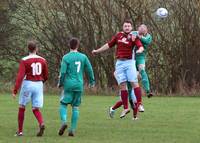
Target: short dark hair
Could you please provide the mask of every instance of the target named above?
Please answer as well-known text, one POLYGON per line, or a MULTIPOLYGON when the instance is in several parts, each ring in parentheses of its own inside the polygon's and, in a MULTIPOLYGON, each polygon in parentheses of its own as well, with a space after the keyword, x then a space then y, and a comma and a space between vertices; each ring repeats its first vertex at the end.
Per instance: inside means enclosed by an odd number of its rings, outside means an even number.
POLYGON ((130 23, 132 25, 133 24, 131 19, 126 19, 123 21, 123 25, 125 23, 130 23))
POLYGON ((71 49, 73 50, 77 48, 80 42, 79 42, 78 38, 77 38, 74 37, 70 39, 69 44, 70 49, 71 49))
POLYGON ((37 46, 37 42, 34 40, 30 40, 30 42, 29 40, 27 44, 29 52, 34 52, 36 50, 37 46))

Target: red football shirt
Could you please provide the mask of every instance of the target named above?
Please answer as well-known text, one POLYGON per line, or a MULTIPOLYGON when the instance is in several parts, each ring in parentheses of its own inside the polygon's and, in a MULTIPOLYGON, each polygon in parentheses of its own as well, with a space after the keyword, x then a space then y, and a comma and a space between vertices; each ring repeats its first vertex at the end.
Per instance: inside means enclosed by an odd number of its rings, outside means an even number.
POLYGON ((135 38, 137 39, 133 42, 131 38, 131 34, 127 34, 123 32, 120 32, 118 33, 114 36, 112 38, 108 43, 108 44, 110 48, 117 44, 116 55, 117 59, 132 59, 132 56, 133 48, 136 44, 137 47, 141 47, 142 45, 141 41, 137 38, 135 38))
POLYGON ((37 81, 41 81, 45 82, 48 78, 48 70, 47 63, 45 59, 35 54, 30 54, 30 55, 25 57, 21 59, 17 76, 14 89, 13 92, 14 93, 16 94, 18 90, 21 86, 23 80, 37 81))

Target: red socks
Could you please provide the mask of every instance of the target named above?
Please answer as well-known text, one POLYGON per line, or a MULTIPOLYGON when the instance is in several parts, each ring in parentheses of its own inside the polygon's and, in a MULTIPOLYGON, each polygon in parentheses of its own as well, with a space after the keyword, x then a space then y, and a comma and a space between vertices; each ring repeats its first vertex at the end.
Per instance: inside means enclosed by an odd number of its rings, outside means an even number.
POLYGON ((140 87, 136 87, 135 89, 134 87, 134 91, 137 101, 138 102, 134 104, 134 108, 133 113, 134 118, 138 117, 137 116, 138 110, 139 105, 142 103, 142 99, 141 95, 142 97, 141 88, 140 87))
POLYGON ((33 111, 32 109, 33 113, 38 121, 39 125, 42 125, 43 124, 43 120, 42 115, 39 109, 33 109, 33 111))
POLYGON ((134 103, 133 116, 135 119, 137 117, 138 109, 139 104, 138 103, 134 103))
POLYGON ((128 109, 128 91, 126 90, 121 90, 121 97, 124 108, 124 109, 128 109))
POLYGON ((18 114, 18 131, 19 133, 23 131, 23 127, 24 117, 25 108, 23 108, 19 107, 18 114))
POLYGON ((141 95, 142 97, 141 88, 140 87, 136 87, 135 89, 134 87, 134 92, 136 96, 137 102, 139 105, 142 103, 142 99, 141 95))
POLYGON ((120 100, 119 102, 118 100, 112 108, 114 110, 118 108, 122 105, 122 101, 120 100))
MULTIPOLYGON (((18 130, 19 134, 21 132, 23 132, 23 126, 24 120, 25 108, 23 108, 19 107, 18 114, 18 130)), ((42 125, 43 123, 43 119, 41 114, 39 110, 40 109, 34 109, 32 110, 35 116, 38 121, 39 125, 42 125)))

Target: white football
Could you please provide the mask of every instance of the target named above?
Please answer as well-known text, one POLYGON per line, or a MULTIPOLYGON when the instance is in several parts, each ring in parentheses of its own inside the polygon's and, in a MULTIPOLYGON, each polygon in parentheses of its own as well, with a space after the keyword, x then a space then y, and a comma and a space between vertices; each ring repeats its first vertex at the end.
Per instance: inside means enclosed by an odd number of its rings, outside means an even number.
POLYGON ((156 12, 156 15, 161 18, 166 18, 168 15, 168 10, 165 8, 158 8, 156 12))

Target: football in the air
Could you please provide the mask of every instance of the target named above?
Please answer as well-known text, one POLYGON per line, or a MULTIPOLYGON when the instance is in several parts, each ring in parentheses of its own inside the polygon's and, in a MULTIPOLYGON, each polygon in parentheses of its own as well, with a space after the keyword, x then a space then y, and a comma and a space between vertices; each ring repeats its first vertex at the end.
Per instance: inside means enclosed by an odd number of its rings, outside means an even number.
POLYGON ((156 12, 156 15, 160 18, 166 18, 168 15, 168 10, 165 8, 158 8, 156 12))

